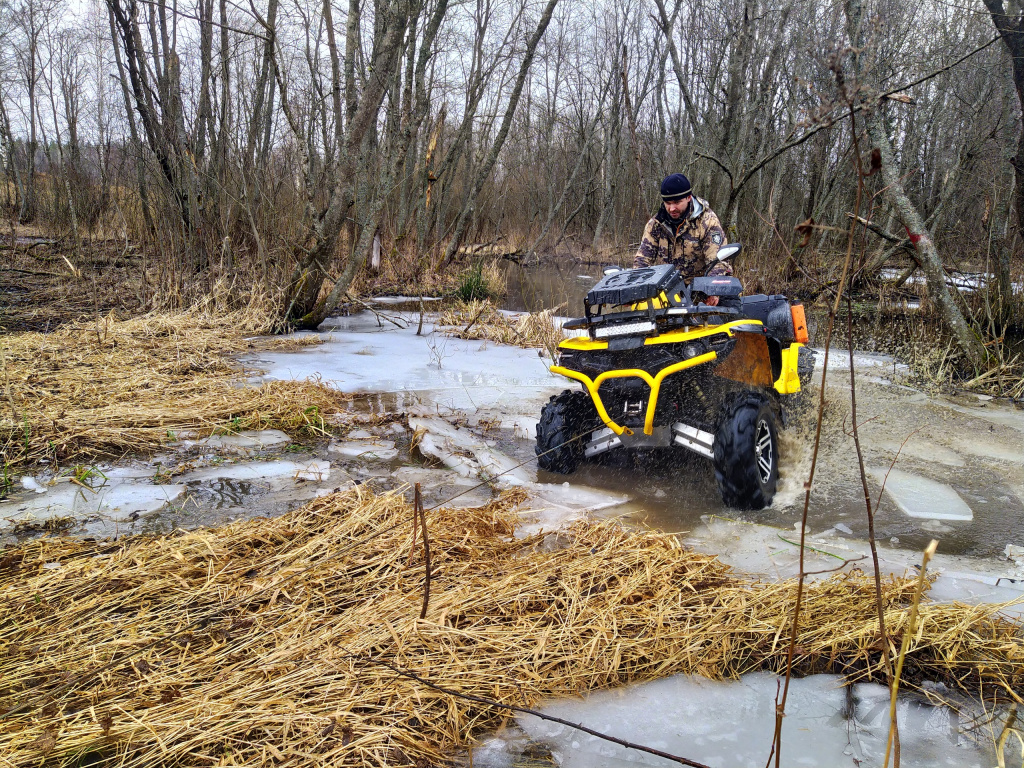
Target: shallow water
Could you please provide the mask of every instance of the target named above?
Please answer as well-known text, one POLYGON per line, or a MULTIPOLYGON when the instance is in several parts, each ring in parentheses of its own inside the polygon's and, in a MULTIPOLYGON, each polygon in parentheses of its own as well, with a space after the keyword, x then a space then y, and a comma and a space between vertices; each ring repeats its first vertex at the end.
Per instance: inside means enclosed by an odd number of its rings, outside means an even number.
MULTIPOLYGON (((610 453, 568 477, 536 471, 533 436, 536 420, 549 397, 576 385, 548 372, 549 361, 532 351, 441 336, 427 323, 422 336, 415 334, 417 314, 390 311, 402 329, 367 312, 328 321, 323 328, 324 344, 245 358, 244 363, 267 373, 255 380, 316 377, 354 395, 352 409, 368 415, 416 413, 467 424, 490 443, 484 464, 500 463, 496 455, 524 465, 523 471, 566 498, 565 485, 629 498, 626 503, 597 512, 671 531, 693 531, 708 514, 792 529, 801 517, 812 460, 820 363, 812 388, 787 410, 787 428, 781 432, 781 467, 779 489, 772 507, 758 512, 738 512, 722 505, 710 461, 679 449, 610 453)), ((906 368, 883 355, 858 353, 853 356, 860 437, 878 538, 900 548, 919 550, 938 537, 942 553, 999 556, 1007 544, 1024 545, 1024 412, 1004 404, 963 397, 950 400, 932 397, 903 383, 906 368), (941 497, 957 499, 958 514, 914 506, 915 516, 907 514, 909 496, 932 483, 942 487, 941 497), (901 479, 880 496, 880 482, 892 465, 901 479)), ((259 477, 209 474, 205 479, 180 473, 166 483, 184 484, 185 492, 168 507, 137 520, 119 521, 117 530, 165 530, 260 514, 277 514, 322 488, 331 489, 350 479, 373 479, 387 487, 400 483, 396 472, 423 464, 408 452, 409 438, 382 433, 367 443, 367 455, 351 446, 322 447, 276 446, 268 457, 278 460, 330 461, 343 478, 281 485, 259 477)), ((830 357, 827 396, 808 518, 812 532, 836 527, 852 538, 868 537, 864 495, 850 425, 850 356, 838 349, 830 357)), ((431 488, 432 502, 445 502, 443 488, 431 488)), ((0 508, 0 518, 16 507, 7 501, 0 508)), ((98 536, 103 526, 96 522, 89 532, 98 536)), ((161 467, 150 465, 146 471, 156 475, 161 467)))

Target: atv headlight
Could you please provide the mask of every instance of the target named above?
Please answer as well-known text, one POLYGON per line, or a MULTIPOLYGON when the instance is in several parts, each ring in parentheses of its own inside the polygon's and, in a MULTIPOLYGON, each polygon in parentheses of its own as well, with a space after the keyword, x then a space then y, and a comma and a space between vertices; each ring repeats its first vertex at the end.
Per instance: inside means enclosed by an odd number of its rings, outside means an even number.
POLYGON ((655 323, 648 321, 643 321, 607 327, 602 327, 595 330, 595 337, 600 338, 653 331, 655 328, 655 323))
POLYGON ((684 359, 689 359, 703 353, 704 349, 703 345, 692 341, 684 346, 682 351, 684 359))

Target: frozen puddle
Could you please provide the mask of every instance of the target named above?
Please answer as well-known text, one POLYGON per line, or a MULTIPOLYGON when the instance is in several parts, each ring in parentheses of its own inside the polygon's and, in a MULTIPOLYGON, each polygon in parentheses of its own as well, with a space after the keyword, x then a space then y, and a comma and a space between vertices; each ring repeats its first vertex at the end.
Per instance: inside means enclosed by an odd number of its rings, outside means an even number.
POLYGON ((77 519, 98 516, 108 518, 114 521, 124 521, 138 515, 156 511, 168 503, 178 500, 187 489, 181 484, 140 484, 108 478, 107 485, 95 488, 87 488, 68 482, 61 482, 50 488, 36 484, 42 491, 0 504, 0 521, 12 524, 33 522, 42 523, 51 519, 72 517, 77 519))
MULTIPOLYGON (((677 676, 653 682, 595 693, 582 700, 563 700, 547 704, 540 711, 605 733, 718 768, 763 768, 768 762, 773 737, 778 676, 755 672, 738 681, 718 682, 690 676, 677 676)), ((837 676, 819 675, 791 681, 782 733, 782 764, 787 766, 868 768, 882 764, 888 731, 888 691, 883 685, 855 684, 849 692, 837 676)), ((953 766, 960 768, 988 768, 995 763, 992 753, 962 734, 958 715, 948 707, 932 705, 919 697, 902 697, 898 703, 902 764, 906 768, 953 766)), ((561 768, 583 768, 672 765, 676 763, 620 746, 566 726, 525 715, 518 718, 519 725, 533 741, 546 745, 561 768)), ((474 751, 474 766, 508 765, 509 751, 500 736, 474 751)), ((979 743, 988 741, 988 733, 975 734, 979 743)))
POLYGON ((910 517, 937 520, 972 521, 974 516, 971 509, 952 487, 926 478, 896 469, 888 470, 884 468, 875 467, 868 469, 868 473, 880 484, 885 482, 885 492, 901 511, 910 517))
POLYGON ((349 317, 329 318, 321 327, 328 334, 323 344, 294 351, 260 353, 259 358, 248 358, 247 363, 267 370, 263 380, 304 379, 316 377, 345 392, 414 392, 422 394, 425 400, 447 408, 475 412, 497 409, 513 419, 518 415, 536 417, 548 396, 568 386, 565 380, 549 372, 550 361, 539 356, 537 349, 524 349, 477 340, 461 340, 444 335, 429 322, 424 323, 423 335, 417 335, 418 313, 399 314, 408 327, 399 328, 385 320, 381 326, 371 312, 361 312, 349 317))
POLYGON ((319 460, 300 462, 277 460, 272 461, 232 464, 223 464, 194 471, 182 476, 181 481, 188 483, 204 482, 212 480, 225 479, 247 481, 265 481, 278 485, 286 484, 295 481, 311 481, 317 483, 327 482, 331 474, 330 462, 319 460))
POLYGON ((245 431, 229 435, 214 435, 198 441, 187 440, 182 442, 185 447, 196 445, 201 446, 220 453, 243 454, 253 453, 257 451, 283 447, 291 442, 291 437, 279 430, 262 430, 258 431, 245 431))
POLYGON ((398 451, 395 447, 395 442, 391 440, 355 440, 353 441, 332 441, 327 448, 329 452, 345 458, 359 459, 377 461, 388 461, 397 457, 398 451))
POLYGON ((619 506, 629 501, 629 497, 565 482, 561 484, 545 484, 537 482, 535 462, 521 463, 494 448, 490 442, 466 429, 459 428, 438 417, 411 416, 408 423, 418 437, 417 448, 421 454, 439 461, 459 476, 488 482, 498 489, 512 486, 524 488, 531 495, 526 504, 530 511, 522 512, 524 523, 518 530, 519 535, 527 535, 543 530, 552 530, 582 517, 587 513, 619 506))
POLYGON ((283 505, 292 506, 323 492, 325 486, 341 486, 352 479, 339 468, 332 469, 329 461, 312 458, 301 460, 230 461, 257 451, 285 446, 292 441, 282 431, 266 430, 196 439, 185 439, 175 445, 184 452, 155 457, 152 463, 110 468, 101 466, 82 481, 94 487, 79 485, 69 476, 22 477, 23 492, 0 504, 0 535, 47 526, 48 521, 60 520, 62 528, 69 524, 86 524, 91 535, 116 535, 119 529, 107 525, 138 521, 144 529, 160 520, 164 526, 216 524, 224 521, 223 509, 239 514, 274 514, 283 505), (180 469, 201 465, 162 483, 181 461, 180 469), (198 449, 211 452, 194 459, 189 449, 198 449))

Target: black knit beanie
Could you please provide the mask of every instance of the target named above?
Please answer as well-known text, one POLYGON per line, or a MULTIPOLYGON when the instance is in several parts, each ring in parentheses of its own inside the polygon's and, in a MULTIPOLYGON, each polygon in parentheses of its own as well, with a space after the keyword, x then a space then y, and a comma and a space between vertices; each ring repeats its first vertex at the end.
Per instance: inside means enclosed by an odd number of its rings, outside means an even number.
POLYGON ((681 198, 691 194, 691 185, 686 176, 680 173, 673 173, 665 178, 661 185, 661 196, 663 201, 670 202, 681 198))

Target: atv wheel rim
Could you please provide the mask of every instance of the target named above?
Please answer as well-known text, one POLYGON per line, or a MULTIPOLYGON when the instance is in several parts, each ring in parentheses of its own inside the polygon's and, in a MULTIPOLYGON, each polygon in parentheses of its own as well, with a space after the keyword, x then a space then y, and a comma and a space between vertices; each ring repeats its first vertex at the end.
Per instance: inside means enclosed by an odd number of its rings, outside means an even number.
POLYGON ((754 450, 758 474, 761 484, 767 484, 770 480, 774 464, 772 436, 770 428, 765 420, 759 420, 757 426, 754 450))

